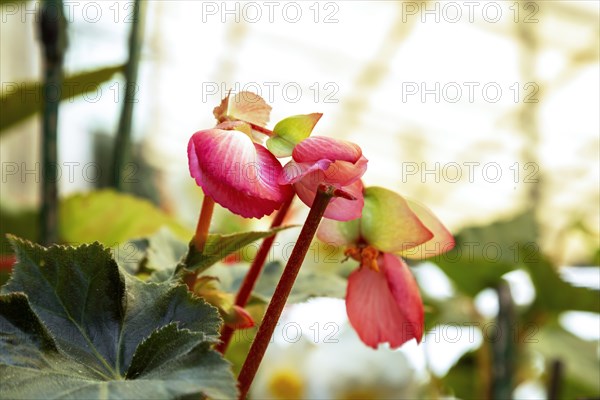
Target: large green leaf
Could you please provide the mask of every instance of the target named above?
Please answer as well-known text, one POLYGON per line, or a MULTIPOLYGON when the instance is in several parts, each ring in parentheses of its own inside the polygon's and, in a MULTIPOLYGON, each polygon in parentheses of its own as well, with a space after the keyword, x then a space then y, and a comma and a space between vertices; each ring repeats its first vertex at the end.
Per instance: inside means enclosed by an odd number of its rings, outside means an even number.
POLYGON ((440 267, 453 282, 459 290, 470 296, 475 296, 483 289, 496 286, 504 274, 513 270, 525 262, 531 262, 540 258, 539 247, 536 242, 537 232, 532 212, 526 212, 510 220, 497 222, 484 226, 467 228, 461 231, 455 236, 456 242, 455 248, 448 252, 430 259, 440 267))
POLYGON ((111 190, 102 190, 75 195, 62 200, 60 206, 60 239, 69 243, 83 243, 97 241, 108 246, 113 246, 131 239, 151 235, 164 226, 168 227, 178 238, 186 240, 192 236, 192 232, 180 225, 170 216, 146 200, 111 190))
POLYGON ((557 314, 564 311, 574 310, 600 313, 600 291, 588 288, 574 286, 569 283, 562 280, 557 271, 557 269, 549 260, 542 256, 535 259, 525 263, 530 275, 536 291, 536 297, 531 309, 549 312, 557 314))
POLYGON ((600 368, 597 341, 585 341, 568 332, 556 324, 551 323, 543 327, 532 336, 528 340, 532 349, 542 354, 548 363, 552 360, 561 360, 565 366, 565 377, 568 383, 567 390, 573 394, 562 398, 596 398, 600 396, 600 368))
POLYGON ((48 249, 11 237, 18 259, 10 281, 2 289, 0 316, 0 370, 3 380, 0 390, 0 398, 113 398, 117 399, 140 398, 175 398, 192 394, 220 398, 235 398, 236 386, 228 364, 209 347, 217 340, 220 322, 216 309, 190 294, 183 285, 147 283, 120 271, 109 250, 96 243, 77 247, 52 246, 48 249))
MULTIPOLYGON (((176 220, 158 208, 148 201, 134 196, 106 189, 73 195, 60 200, 60 213, 59 217, 60 237, 61 242, 76 244, 97 241, 107 246, 115 246, 136 238, 147 237, 154 234, 164 227, 169 229, 177 239, 187 241, 194 233, 181 225, 176 220)), ((37 225, 40 213, 35 210, 14 211, 0 206, 0 236, 0 254, 12 254, 12 249, 4 236, 8 233, 31 240, 36 240, 38 232, 37 225)), ((118 248, 127 257, 132 255, 128 252, 132 247, 126 248, 118 248)))
POLYGON ((172 279, 176 267, 188 250, 188 245, 183 241, 175 237, 168 228, 162 228, 156 233, 145 238, 130 240, 113 248, 118 264, 132 274, 142 278, 149 275, 149 281, 160 282, 172 279))
POLYGON ((485 398, 485 394, 484 380, 481 375, 483 371, 478 361, 478 352, 483 350, 478 350, 469 352, 464 354, 442 379, 444 386, 444 394, 451 395, 456 398, 463 399, 478 399, 485 398))
POLYGON ((18 1, 12 0, 0 0, 0 6, 11 5, 14 7, 17 7, 26 2, 26 0, 16 0, 18 1))
MULTIPOLYGON (((38 82, 26 82, 19 84, 15 83, 10 85, 7 84, 3 86, 6 91, 11 90, 7 93, 3 93, 0 99, 0 106, 3 110, 0 122, 0 132, 29 117, 42 110, 44 101, 43 94, 43 86, 38 82)), ((97 91, 100 84, 110 79, 114 74, 123 70, 123 65, 104 68, 88 72, 81 73, 65 78, 60 93, 61 100, 65 100, 73 98, 79 95, 97 91)))
POLYGON ((13 250, 6 236, 8 233, 31 240, 36 240, 38 236, 38 226, 39 214, 36 210, 30 209, 15 211, 8 209, 4 207, 0 207, 0 254, 12 254, 13 250))
POLYGON ((230 254, 239 251, 244 247, 253 242, 273 235, 282 230, 289 228, 293 226, 288 226, 271 229, 266 231, 258 231, 238 233, 225 235, 217 234, 210 234, 207 239, 204 249, 200 253, 195 247, 193 241, 189 242, 188 252, 183 260, 177 267, 177 271, 186 270, 199 273, 221 260, 230 254))

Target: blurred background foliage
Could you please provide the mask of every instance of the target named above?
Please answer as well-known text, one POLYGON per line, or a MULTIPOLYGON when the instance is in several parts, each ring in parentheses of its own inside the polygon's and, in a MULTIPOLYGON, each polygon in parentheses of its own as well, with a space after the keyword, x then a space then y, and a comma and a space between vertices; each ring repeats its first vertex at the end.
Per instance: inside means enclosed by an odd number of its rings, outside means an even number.
MULTIPOLYGON (((451 252, 412 266, 425 300, 427 335, 420 347, 411 342, 398 351, 365 348, 346 321, 343 300, 347 275, 357 266, 332 247, 315 241, 252 391, 254 398, 507 398, 591 398, 600 396, 599 123, 599 3, 578 1, 512 2, 480 2, 500 4, 504 16, 492 24, 476 12, 473 20, 449 21, 444 2, 323 2, 300 5, 304 17, 292 24, 279 14, 253 22, 241 11, 246 3, 229 3, 232 14, 224 14, 219 2, 147 2, 141 10, 127 2, 80 2, 67 19, 68 46, 65 56, 58 126, 59 203, 56 230, 61 244, 97 241, 112 247, 124 267, 146 279, 160 279, 160 270, 174 267, 192 233, 203 195, 187 174, 186 143, 193 131, 213 125, 211 111, 229 88, 259 91, 273 107, 272 123, 291 114, 321 112, 325 114, 315 132, 359 142, 371 164, 364 181, 390 188, 430 205, 456 234, 457 246, 451 252), (437 82, 495 83, 504 90, 498 102, 487 101, 477 90, 474 100, 449 101, 445 95, 406 96, 407 84, 432 89, 437 82), (495 181, 481 169, 494 162, 502 176, 495 181), (281 89, 288 83, 301 90, 298 100, 281 89), (480 166, 470 176, 468 164, 480 166), (458 180, 450 165, 462 172, 458 180), (86 13, 92 7, 101 13, 86 13)), ((3 0, 0 45, 1 82, 0 134, 2 169, 0 200, 0 279, 7 280, 12 260, 5 233, 40 241, 40 183, 46 178, 40 165, 43 63, 36 18, 40 2, 3 0)), ((281 232, 247 310, 259 321, 299 230, 294 228, 281 232)), ((217 278, 217 291, 234 294, 257 247, 251 244, 202 273, 217 278)), ((247 221, 218 208, 211 229, 222 234, 267 227, 269 220, 247 221)), ((239 331, 227 355, 238 372, 256 330, 239 331)), ((301 223, 307 209, 296 201, 287 222, 301 223)))

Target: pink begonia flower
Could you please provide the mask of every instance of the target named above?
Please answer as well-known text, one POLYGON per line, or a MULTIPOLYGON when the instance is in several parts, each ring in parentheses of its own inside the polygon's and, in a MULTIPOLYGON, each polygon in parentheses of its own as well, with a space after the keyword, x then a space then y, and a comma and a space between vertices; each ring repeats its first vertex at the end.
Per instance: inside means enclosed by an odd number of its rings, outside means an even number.
POLYGON ((401 257, 421 259, 443 253, 454 247, 454 239, 450 233, 428 208, 412 201, 384 188, 371 187, 364 190, 364 199, 365 203, 362 218, 346 222, 327 220, 322 222, 317 235, 321 240, 334 245, 346 246, 345 254, 360 262, 359 268, 352 272, 348 279, 346 306, 349 320, 363 342, 374 349, 381 343, 389 342, 391 348, 396 348, 413 338, 420 342, 423 336, 424 322, 423 305, 417 284, 407 265, 401 257))
POLYGON ((293 184, 298 196, 306 205, 311 206, 320 184, 325 183, 345 192, 349 198, 339 197, 333 198, 325 212, 324 217, 341 221, 345 221, 360 218, 363 206, 363 187, 360 179, 366 170, 368 161, 362 154, 360 147, 353 143, 326 137, 317 136, 305 139, 294 146, 292 154, 292 160, 284 166, 283 173, 279 179, 279 184, 293 184))
POLYGON ((270 214, 279 208, 293 193, 289 185, 278 184, 278 178, 282 172, 282 164, 263 146, 253 141, 254 132, 248 123, 239 121, 224 121, 214 128, 195 132, 188 143, 188 157, 190 174, 206 195, 211 197, 219 204, 234 213, 247 218, 259 218, 270 214))

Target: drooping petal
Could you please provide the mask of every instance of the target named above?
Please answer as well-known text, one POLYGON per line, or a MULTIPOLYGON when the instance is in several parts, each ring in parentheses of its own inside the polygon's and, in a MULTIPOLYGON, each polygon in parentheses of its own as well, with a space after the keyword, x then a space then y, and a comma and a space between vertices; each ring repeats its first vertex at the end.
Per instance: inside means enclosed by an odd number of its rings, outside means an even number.
POLYGON ((314 136, 304 140, 295 146, 291 157, 298 162, 313 162, 324 159, 335 161, 347 161, 351 163, 356 163, 362 155, 362 151, 359 146, 353 143, 328 137, 318 136, 314 136))
POLYGON ((410 208, 405 199, 394 192, 380 187, 368 187, 364 194, 365 204, 362 215, 361 230, 362 237, 371 245, 384 252, 398 252, 413 248, 431 239, 433 235, 410 208))
POLYGON ((336 196, 331 201, 324 215, 325 217, 341 221, 346 221, 361 217, 364 202, 362 191, 363 187, 360 179, 365 172, 368 160, 362 155, 361 148, 352 143, 325 137, 309 137, 295 146, 291 161, 284 167, 284 171, 279 179, 278 183, 293 183, 297 194, 304 203, 311 207, 318 188, 322 184, 330 185, 339 190, 338 194, 347 193, 346 198, 336 196))
POLYGON ((423 333, 423 306, 416 282, 406 264, 392 254, 384 254, 379 258, 380 268, 379 273, 368 267, 361 267, 353 272, 349 278, 346 299, 347 314, 350 322, 364 343, 373 348, 377 348, 379 344, 388 342, 391 348, 397 348, 414 337, 420 343, 423 333))
MULTIPOLYGON (((351 200, 338 197, 332 198, 324 214, 325 218, 333 219, 339 221, 347 221, 360 218, 364 204, 362 182, 358 180, 351 185, 343 187, 344 191, 353 196, 356 200, 351 200)), ((294 184, 294 188, 298 196, 307 206, 311 207, 317 192, 320 182, 326 182, 323 178, 323 171, 316 171, 307 175, 301 180, 294 184)))
POLYGON ((368 161, 363 155, 354 163, 338 160, 331 164, 328 168, 324 170, 325 180, 330 183, 336 183, 344 186, 353 183, 359 178, 363 176, 366 171, 368 161))
POLYGON ((271 213, 281 205, 291 194, 290 186, 278 185, 277 180, 281 173, 282 167, 275 157, 263 147, 254 143, 245 133, 235 130, 211 129, 197 132, 193 135, 188 145, 188 154, 190 174, 203 189, 206 194, 210 196, 219 204, 237 214, 247 217, 261 217, 271 213))
POLYGON ((207 176, 204 178, 203 191, 219 204, 232 212, 245 218, 261 218, 266 215, 269 215, 281 207, 281 202, 263 199, 245 194, 219 181, 207 176))
POLYGON ((426 242, 418 246, 404 251, 400 253, 403 257, 414 259, 423 259, 435 256, 446 252, 450 250, 454 247, 455 243, 454 237, 428 207, 413 200, 407 199, 406 200, 410 208, 433 234, 433 238, 426 242))
MULTIPOLYGON (((323 171, 327 170, 332 163, 330 160, 320 160, 316 162, 299 163, 292 160, 283 167, 283 171, 281 175, 278 180, 278 184, 291 184, 295 183, 310 173, 318 170, 323 171)), ((325 175, 321 175, 322 179, 325 175)))
POLYGON ((423 303, 417 283, 408 266, 401 257, 388 253, 382 253, 383 263, 382 269, 386 276, 390 290, 400 308, 402 309, 403 315, 408 325, 405 331, 412 336, 420 343, 422 339, 424 328, 424 314, 423 303))

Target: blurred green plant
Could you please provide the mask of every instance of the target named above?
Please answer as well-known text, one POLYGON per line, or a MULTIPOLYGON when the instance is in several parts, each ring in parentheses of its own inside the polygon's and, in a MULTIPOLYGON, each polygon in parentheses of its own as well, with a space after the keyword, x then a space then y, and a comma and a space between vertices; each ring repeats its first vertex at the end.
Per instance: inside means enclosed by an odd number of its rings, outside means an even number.
MULTIPOLYGON (((43 87, 40 82, 26 82, 19 85, 15 83, 14 90, 3 93, 0 99, 0 106, 3 110, 0 120, 0 135, 6 133, 8 128, 42 111, 44 98, 43 87), (36 101, 24 100, 32 97, 40 100, 36 101)), ((96 90, 99 85, 111 79, 115 73, 122 72, 125 66, 118 65, 87 72, 82 72, 65 78, 62 84, 60 92, 60 100, 65 101, 90 92, 96 90)), ((8 83, 5 88, 9 87, 8 83)))
MULTIPOLYGON (((510 340, 509 346, 514 348, 514 354, 504 362, 515 366, 512 388, 527 380, 543 378, 532 373, 534 360, 531 354, 542 354, 548 364, 553 360, 562 360, 566 369, 563 388, 560 398, 594 397, 600 395, 600 383, 597 378, 600 374, 595 344, 579 338, 568 332, 558 324, 559 315, 566 311, 580 311, 600 313, 600 294, 598 290, 574 286, 562 279, 558 273, 558 267, 540 251, 536 224, 532 211, 527 211, 508 220, 498 221, 482 226, 467 227, 456 235, 456 246, 452 251, 431 260, 439 266, 459 292, 448 302, 433 301, 433 313, 429 316, 434 320, 428 322, 428 329, 438 324, 454 324, 462 322, 460 316, 446 309, 456 307, 456 301, 465 295, 469 305, 461 307, 467 310, 466 318, 482 325, 492 322, 500 326, 500 321, 487 321, 476 310, 473 299, 484 289, 497 287, 504 282, 504 275, 509 272, 519 270, 526 272, 531 279, 535 290, 535 298, 530 305, 517 307, 514 325, 508 329, 504 326, 502 340, 510 340)), ((484 343, 476 350, 463 356, 439 382, 440 393, 452 394, 465 399, 490 397, 493 383, 490 379, 494 358, 492 348, 497 340, 484 339, 484 343)), ((544 379, 561 379, 547 374, 544 379)))

